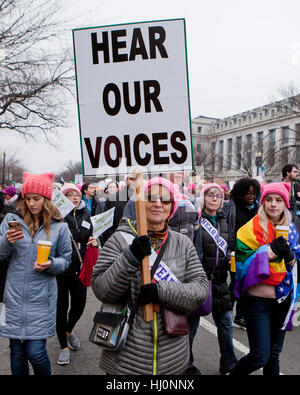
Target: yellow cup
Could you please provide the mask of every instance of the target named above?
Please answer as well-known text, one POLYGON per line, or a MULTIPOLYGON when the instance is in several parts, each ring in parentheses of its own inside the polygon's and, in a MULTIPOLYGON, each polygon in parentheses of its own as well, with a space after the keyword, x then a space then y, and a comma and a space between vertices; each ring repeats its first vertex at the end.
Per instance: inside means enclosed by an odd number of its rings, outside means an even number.
POLYGON ((230 263, 230 271, 234 273, 236 272, 235 256, 235 252, 231 252, 230 263))
POLYGON ((40 240, 38 241, 37 256, 37 264, 41 264, 47 262, 52 244, 52 242, 50 241, 46 241, 40 240))
POLYGON ((289 228, 289 226, 276 226, 275 231, 276 229, 276 238, 282 236, 287 240, 288 240, 289 228))

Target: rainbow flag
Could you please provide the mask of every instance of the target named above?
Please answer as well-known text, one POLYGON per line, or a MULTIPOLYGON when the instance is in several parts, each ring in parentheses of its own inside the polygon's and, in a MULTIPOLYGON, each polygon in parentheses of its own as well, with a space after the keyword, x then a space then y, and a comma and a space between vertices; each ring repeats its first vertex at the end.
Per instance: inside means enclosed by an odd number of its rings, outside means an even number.
MULTIPOLYGON (((268 240, 263 240, 263 230, 260 225, 258 215, 257 215, 237 231, 236 256, 235 296, 239 298, 246 293, 248 288, 258 283, 262 283, 274 285, 277 299, 279 303, 284 300, 295 286, 295 272, 297 269, 297 264, 294 265, 293 270, 290 268, 286 269, 284 260, 277 259, 269 262, 268 253, 267 249, 269 244, 275 237, 275 228, 269 221, 268 226, 268 240)), ((299 236, 295 225, 290 223, 289 242, 291 249, 294 253, 296 258, 300 260, 300 247, 298 242, 299 236)))

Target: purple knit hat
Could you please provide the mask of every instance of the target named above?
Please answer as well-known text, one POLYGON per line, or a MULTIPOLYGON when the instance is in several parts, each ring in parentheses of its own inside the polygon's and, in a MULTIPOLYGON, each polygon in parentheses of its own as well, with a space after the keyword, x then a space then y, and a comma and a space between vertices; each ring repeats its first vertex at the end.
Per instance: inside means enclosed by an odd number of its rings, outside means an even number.
POLYGON ((155 177, 147 181, 144 187, 144 191, 146 192, 149 188, 150 187, 154 185, 160 185, 166 188, 169 192, 173 201, 173 204, 169 219, 171 219, 175 212, 178 206, 178 201, 176 192, 174 186, 174 184, 168 180, 162 177, 155 177))
POLYGON ((17 191, 15 187, 14 186, 11 186, 7 187, 3 190, 1 191, 4 195, 7 194, 12 197, 16 195, 17 193, 17 191))

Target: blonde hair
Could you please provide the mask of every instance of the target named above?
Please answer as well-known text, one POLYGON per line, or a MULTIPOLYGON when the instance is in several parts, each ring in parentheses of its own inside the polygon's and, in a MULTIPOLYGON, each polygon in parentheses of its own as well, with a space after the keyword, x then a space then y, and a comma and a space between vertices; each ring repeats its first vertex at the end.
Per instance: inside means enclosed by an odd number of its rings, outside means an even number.
MULTIPOLYGON (((266 241, 268 237, 268 230, 267 228, 269 220, 266 214, 264 206, 264 202, 263 204, 258 210, 259 222, 264 234, 264 241, 266 241)), ((292 220, 292 217, 290 211, 285 207, 283 212, 281 215, 280 221, 275 225, 284 225, 288 226, 292 220)))
MULTIPOLYGON (((50 228, 51 220, 62 221, 62 217, 58 209, 54 205, 48 198, 44 197, 45 200, 43 210, 40 215, 39 220, 40 225, 43 225, 44 230, 48 238, 50 238, 50 228)), ((18 208, 20 211, 25 222, 29 228, 31 235, 34 236, 37 230, 35 227, 35 222, 34 217, 30 211, 27 205, 25 200, 22 200, 19 205, 18 208)))

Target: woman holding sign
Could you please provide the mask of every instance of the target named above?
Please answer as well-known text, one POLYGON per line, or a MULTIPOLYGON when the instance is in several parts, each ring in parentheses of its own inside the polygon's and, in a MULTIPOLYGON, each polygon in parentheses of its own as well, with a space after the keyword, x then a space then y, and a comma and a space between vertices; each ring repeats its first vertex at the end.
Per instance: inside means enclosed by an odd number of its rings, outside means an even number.
POLYGON ((285 334, 285 327, 289 319, 296 296, 297 281, 296 260, 300 258, 299 235, 295 226, 291 221, 291 215, 289 211, 289 199, 290 183, 279 182, 266 185, 262 188, 261 205, 257 215, 238 230, 236 249, 236 274, 235 295, 239 297, 244 296, 243 305, 250 348, 250 352, 239 361, 232 372, 233 375, 246 375, 263 367, 263 375, 280 375, 279 362, 279 355, 282 350, 285 334))
POLYGON ((36 174, 24 173, 22 189, 22 196, 24 200, 20 202, 16 212, 7 214, 1 224, 0 229, 0 265, 7 257, 9 262, 0 317, 0 336, 6 337, 10 339, 11 370, 13 375, 29 375, 29 361, 36 375, 51 375, 51 368, 46 347, 46 339, 55 335, 57 290, 56 277, 67 269, 70 263, 72 249, 67 225, 62 222, 62 217, 51 201, 52 195, 52 182, 54 177, 54 173, 36 174), (47 249, 51 245, 51 250, 47 249))
POLYGON ((163 178, 157 177, 148 181, 145 186, 145 204, 148 234, 144 236, 137 236, 137 224, 127 219, 123 219, 114 234, 109 238, 101 251, 92 276, 92 287, 95 294, 104 304, 117 304, 131 299, 136 306, 136 310, 123 351, 115 352, 103 350, 99 366, 108 374, 135 374, 158 375, 183 374, 187 368, 189 361, 189 341, 188 334, 173 336, 167 333, 164 318, 164 310, 171 310, 184 315, 188 314, 204 301, 208 294, 208 281, 192 242, 188 237, 169 229, 168 221, 173 215, 177 207, 177 202, 173 183, 163 178), (141 267, 143 258, 151 253, 153 248, 158 253, 162 248, 164 252, 153 278, 152 283, 141 286, 141 267), (147 323, 144 319, 142 306, 151 303, 158 304, 161 312, 154 312, 154 320, 147 323))
POLYGON ((58 290, 57 313, 57 335, 61 347, 61 351, 57 360, 57 364, 62 365, 67 365, 70 361, 70 353, 69 348, 77 351, 80 347, 80 341, 72 331, 82 315, 86 304, 86 296, 87 288, 81 283, 79 276, 86 251, 88 245, 97 246, 97 241, 92 237, 93 229, 90 217, 89 211, 82 199, 82 194, 75 184, 67 183, 61 187, 61 191, 72 203, 76 207, 64 218, 68 225, 72 242, 72 256, 71 263, 67 271, 61 275, 57 277, 58 290), (70 296, 70 306, 69 303, 69 294, 70 296))

